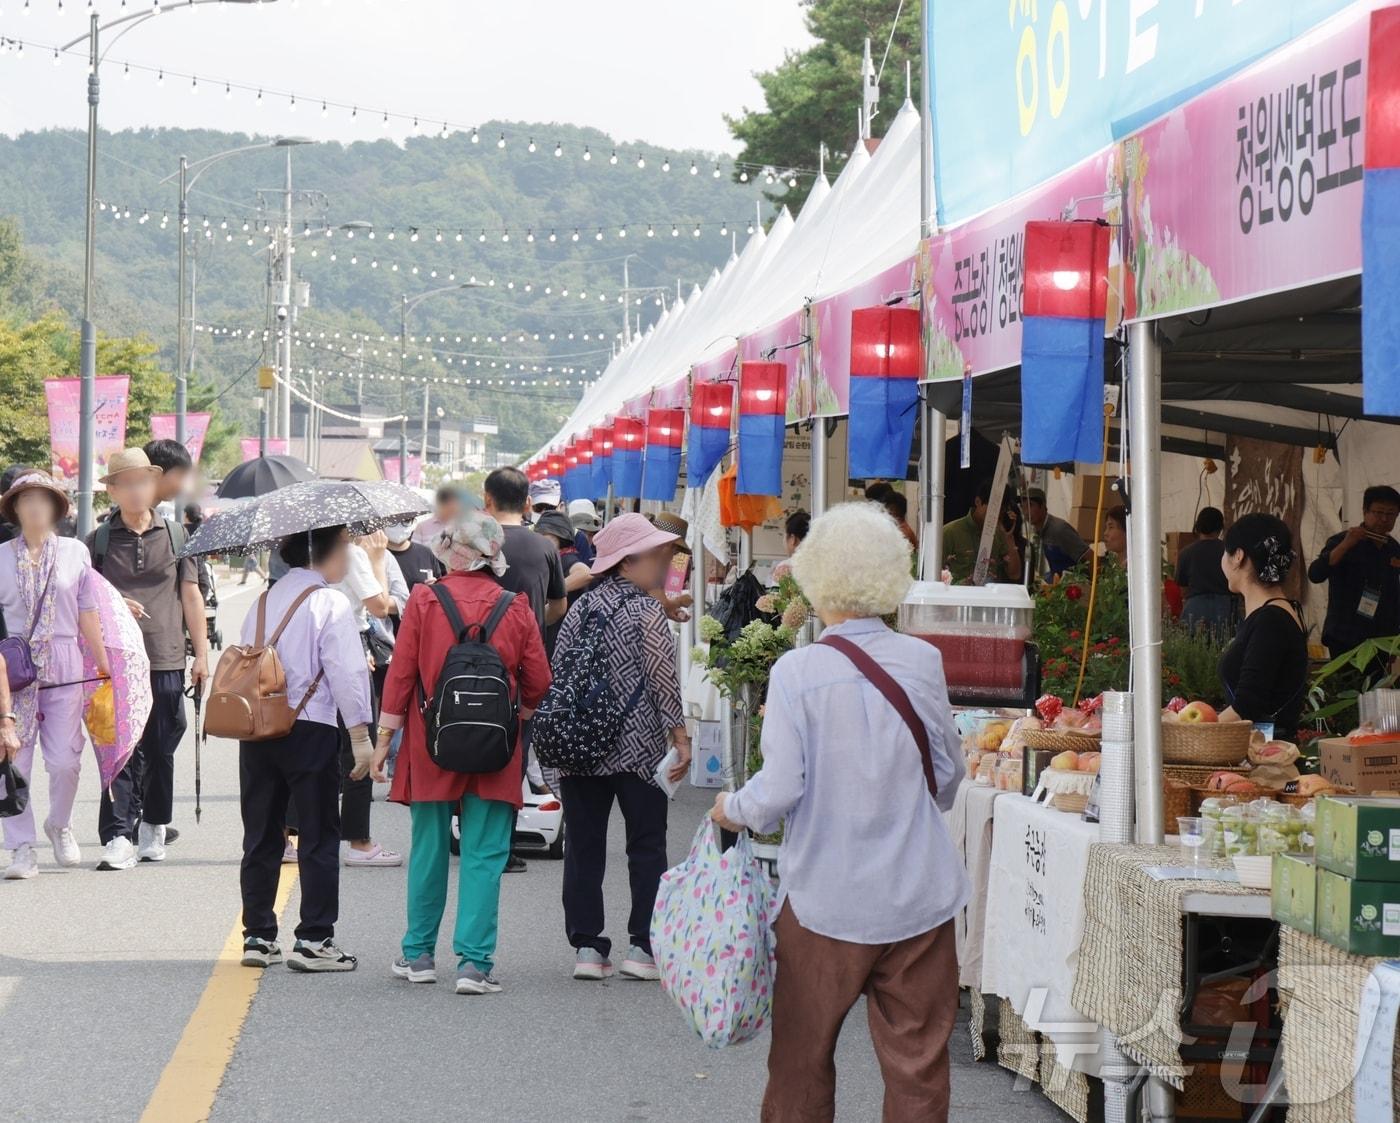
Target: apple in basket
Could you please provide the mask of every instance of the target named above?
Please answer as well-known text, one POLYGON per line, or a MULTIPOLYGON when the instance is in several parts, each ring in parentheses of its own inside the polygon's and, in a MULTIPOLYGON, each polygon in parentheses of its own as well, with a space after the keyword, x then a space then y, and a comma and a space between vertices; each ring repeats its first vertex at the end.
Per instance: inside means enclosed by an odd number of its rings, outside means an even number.
POLYGON ((1065 750, 1055 755, 1051 760, 1049 766, 1051 770, 1060 771, 1077 771, 1079 764, 1079 754, 1072 750, 1065 750))
POLYGON ((1203 701, 1193 701, 1183 708, 1178 715, 1178 720, 1183 723, 1214 723, 1218 721, 1218 715, 1214 707, 1203 701))
POLYGON ((1101 753, 1089 751, 1078 754, 1077 771, 1088 773, 1097 773, 1100 769, 1101 753))

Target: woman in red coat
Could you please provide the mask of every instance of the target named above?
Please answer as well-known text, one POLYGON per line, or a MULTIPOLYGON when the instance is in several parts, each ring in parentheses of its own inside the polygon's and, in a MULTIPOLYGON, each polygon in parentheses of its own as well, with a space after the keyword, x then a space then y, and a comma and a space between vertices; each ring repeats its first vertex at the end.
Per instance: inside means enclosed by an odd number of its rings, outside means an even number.
MULTIPOLYGON (((393 975, 415 982, 436 982, 434 954, 447 895, 451 817, 459 813, 461 844, 457 914, 452 945, 458 957, 457 994, 485 994, 502 990, 492 973, 497 936, 499 885, 509 854, 516 813, 521 805, 522 757, 518 740, 510 763, 498 772, 470 774, 441 770, 428 755, 417 689, 431 698, 447 653, 457 639, 432 586, 416 586, 404 610, 382 699, 374 773, 381 782, 393 732, 407 724, 389 798, 411 806, 412 844, 408 862, 407 925, 401 956, 392 966, 393 975)), ((451 595, 464 624, 485 623, 504 591, 494 578, 505 572, 504 534, 495 520, 481 511, 466 511, 444 527, 432 540, 433 552, 449 571, 438 584, 451 595)), ((550 685, 551 675, 537 621, 525 595, 517 594, 489 639, 503 660, 519 703, 522 721, 531 715, 550 685)))

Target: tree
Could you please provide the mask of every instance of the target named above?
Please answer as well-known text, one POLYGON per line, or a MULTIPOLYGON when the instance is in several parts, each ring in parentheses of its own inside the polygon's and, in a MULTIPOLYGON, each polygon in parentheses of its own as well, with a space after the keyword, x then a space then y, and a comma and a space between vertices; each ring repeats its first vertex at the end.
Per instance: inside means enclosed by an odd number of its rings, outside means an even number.
MULTIPOLYGON (((921 14, 922 4, 914 0, 802 0, 808 11, 806 25, 817 43, 802 52, 788 52, 779 67, 756 75, 764 94, 766 108, 724 118, 733 136, 744 145, 738 159, 742 163, 772 166, 778 169, 815 167, 822 143, 828 147, 827 173, 838 173, 848 158, 857 137, 856 124, 861 101, 861 68, 864 40, 869 37, 877 71, 888 41, 889 49, 882 76, 874 136, 883 133, 905 98, 905 62, 912 64, 912 99, 919 105, 921 14)), ((766 196, 795 210, 805 201, 814 180, 801 176, 795 189, 779 178, 781 189, 766 196)))

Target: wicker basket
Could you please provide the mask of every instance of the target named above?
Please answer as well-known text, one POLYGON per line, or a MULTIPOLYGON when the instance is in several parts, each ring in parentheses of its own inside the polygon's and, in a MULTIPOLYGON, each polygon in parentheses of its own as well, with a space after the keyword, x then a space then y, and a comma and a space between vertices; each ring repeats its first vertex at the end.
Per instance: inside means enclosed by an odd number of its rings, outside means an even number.
POLYGON ((1083 794, 1075 793, 1059 793, 1052 796, 1050 804, 1055 810, 1075 814, 1082 814, 1087 805, 1089 797, 1083 794))
POLYGON ((1197 722, 1162 721, 1162 759, 1167 763, 1203 766, 1235 766, 1246 760, 1253 728, 1252 723, 1245 721, 1208 723, 1197 722))
MULTIPOLYGON (((1314 795, 1305 795, 1297 793, 1287 793, 1281 791, 1272 793, 1274 800, 1295 807, 1301 808, 1312 802, 1318 796, 1314 795)), ((1336 787, 1332 791, 1320 793, 1326 795, 1344 796, 1357 794, 1353 789, 1345 787, 1336 787)))
POLYGON ((1095 735, 1070 731, 1050 730, 1027 730, 1022 733, 1023 743, 1029 748, 1041 750, 1063 751, 1070 750, 1077 752, 1099 751, 1101 747, 1100 738, 1095 735))
POLYGON ((1196 811, 1192 808, 1192 790, 1188 784, 1179 780, 1174 780, 1168 777, 1164 779, 1164 822, 1169 828, 1174 827, 1178 818, 1194 815, 1196 811))
POLYGON ((1205 787, 1211 776, 1218 772, 1228 771, 1247 776, 1250 767, 1243 765, 1221 768, 1205 766, 1164 764, 1163 775, 1168 779, 1184 782, 1191 787, 1205 787))

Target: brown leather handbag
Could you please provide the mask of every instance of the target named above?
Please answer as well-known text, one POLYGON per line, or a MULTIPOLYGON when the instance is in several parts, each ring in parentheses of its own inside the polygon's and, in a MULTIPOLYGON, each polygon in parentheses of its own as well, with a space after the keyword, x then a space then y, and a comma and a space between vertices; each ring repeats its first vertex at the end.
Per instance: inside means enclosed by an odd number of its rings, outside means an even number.
POLYGON ((255 742, 278 739, 287 736, 321 682, 325 669, 320 670, 296 708, 289 704, 285 672, 275 645, 295 612, 315 588, 307 588, 295 599, 272 635, 264 641, 268 591, 264 592, 258 600, 255 637, 251 645, 234 645, 224 650, 215 669, 205 717, 205 735, 255 742))

